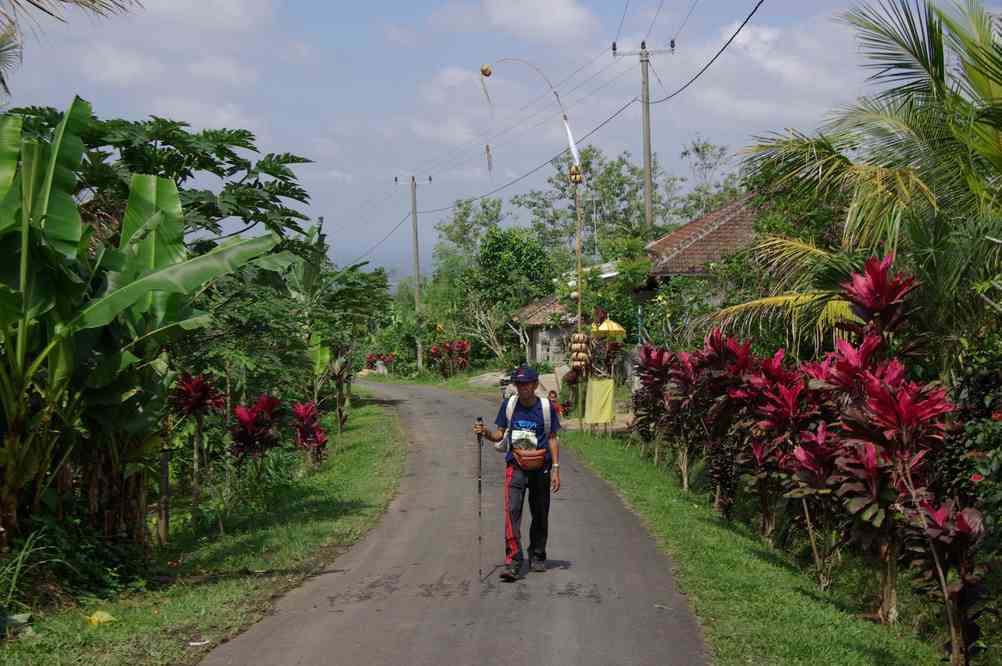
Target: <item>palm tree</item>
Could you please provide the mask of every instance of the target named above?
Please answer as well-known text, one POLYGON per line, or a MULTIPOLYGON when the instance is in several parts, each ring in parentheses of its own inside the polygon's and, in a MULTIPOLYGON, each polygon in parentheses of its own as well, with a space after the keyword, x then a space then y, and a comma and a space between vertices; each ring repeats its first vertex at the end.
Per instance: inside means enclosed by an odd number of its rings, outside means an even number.
POLYGON ((127 11, 131 7, 140 5, 140 0, 0 0, 0 87, 6 94, 10 94, 7 80, 12 72, 21 63, 22 46, 21 37, 23 19, 34 20, 37 13, 64 22, 63 11, 74 7, 102 17, 127 11))
POLYGON ((969 0, 952 15, 922 0, 885 0, 848 11, 842 19, 857 30, 858 42, 880 91, 836 113, 814 137, 794 131, 765 138, 751 149, 750 168, 761 173, 778 174, 774 181, 810 196, 847 201, 838 241, 828 247, 785 237, 767 237, 756 247, 756 256, 777 280, 770 295, 720 311, 716 319, 735 324, 748 324, 778 317, 788 324, 792 345, 799 345, 810 331, 817 343, 853 317, 837 289, 870 255, 895 253, 898 269, 910 271, 921 281, 913 327, 938 341, 932 350, 944 368, 949 365, 953 343, 987 323, 991 310, 973 287, 1002 271, 1000 247, 985 237, 999 235, 1002 194, 1002 51, 997 24, 978 0, 969 0))

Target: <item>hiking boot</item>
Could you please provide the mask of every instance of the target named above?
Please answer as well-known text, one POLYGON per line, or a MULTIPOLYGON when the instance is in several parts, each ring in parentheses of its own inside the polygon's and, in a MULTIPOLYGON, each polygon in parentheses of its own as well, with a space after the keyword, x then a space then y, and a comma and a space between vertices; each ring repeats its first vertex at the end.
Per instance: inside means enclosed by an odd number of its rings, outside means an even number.
POLYGON ((520 577, 521 562, 513 562, 505 567, 500 575, 500 580, 507 582, 512 582, 517 581, 520 577))
POLYGON ((540 560, 536 559, 534 560, 530 560, 530 571, 538 573, 544 573, 547 569, 545 560, 540 560))

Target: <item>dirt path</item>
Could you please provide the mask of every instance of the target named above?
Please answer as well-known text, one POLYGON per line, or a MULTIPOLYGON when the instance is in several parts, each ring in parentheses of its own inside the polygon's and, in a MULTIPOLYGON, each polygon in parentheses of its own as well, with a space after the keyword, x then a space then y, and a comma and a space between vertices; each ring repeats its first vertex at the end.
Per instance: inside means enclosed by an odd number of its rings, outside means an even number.
MULTIPOLYGON (((611 490, 568 454, 562 455, 563 490, 552 498, 548 551, 550 569, 510 585, 496 579, 503 558, 502 497, 503 460, 485 444, 484 456, 483 582, 478 582, 476 446, 468 428, 477 415, 492 423, 498 402, 422 386, 371 385, 381 399, 395 405, 410 436, 407 469, 399 494, 378 526, 331 567, 279 601, 274 614, 208 655, 202 666, 241 665, 392 666, 528 664, 539 665, 698 665, 706 663, 699 631, 683 597, 674 591, 669 563, 633 514, 627 511, 611 490)), ((522 531, 528 535, 528 511, 526 507, 522 531)))

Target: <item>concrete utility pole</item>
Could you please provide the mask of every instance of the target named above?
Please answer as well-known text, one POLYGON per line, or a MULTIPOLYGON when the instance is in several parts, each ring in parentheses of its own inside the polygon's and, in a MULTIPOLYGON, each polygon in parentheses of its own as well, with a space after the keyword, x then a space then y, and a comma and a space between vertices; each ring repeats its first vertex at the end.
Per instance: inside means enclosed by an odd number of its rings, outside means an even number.
POLYGON ((417 213, 417 189, 416 178, 412 175, 411 180, 412 231, 412 247, 413 251, 415 311, 417 327, 416 342, 417 364, 418 371, 423 371, 423 355, 422 342, 420 337, 421 327, 420 284, 420 268, 417 213))
MULTIPOLYGON (((421 281, 418 234, 417 207, 417 182, 415 177, 411 175, 411 185, 412 249, 413 253, 415 310, 417 330, 416 341, 417 369, 423 372, 423 346, 420 338, 421 324, 420 281, 421 281)), ((399 179, 395 176, 394 181, 399 183, 399 179)), ((432 182, 430 175, 427 182, 432 182)))
POLYGON ((641 42, 640 51, 618 52, 615 41, 612 46, 613 56, 639 56, 641 66, 642 82, 641 96, 643 111, 644 198, 645 210, 645 221, 648 226, 653 226, 653 172, 652 149, 650 117, 650 95, 649 76, 650 56, 655 54, 668 53, 674 53, 674 40, 672 40, 672 48, 664 50, 647 50, 645 41, 641 42))

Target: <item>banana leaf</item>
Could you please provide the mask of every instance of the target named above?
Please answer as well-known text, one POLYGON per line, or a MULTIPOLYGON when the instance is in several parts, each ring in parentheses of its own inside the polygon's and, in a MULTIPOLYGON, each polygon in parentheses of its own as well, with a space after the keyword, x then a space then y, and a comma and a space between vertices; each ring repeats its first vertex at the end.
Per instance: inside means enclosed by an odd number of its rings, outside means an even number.
POLYGON ((72 331, 107 325, 119 314, 150 293, 156 291, 172 293, 190 293, 214 278, 229 272, 272 249, 279 241, 277 235, 270 234, 251 239, 243 240, 205 255, 163 268, 122 286, 97 299, 82 310, 69 326, 72 331))
POLYGON ((41 188, 32 202, 31 214, 34 224, 43 229, 49 243, 61 253, 70 258, 75 257, 82 234, 82 224, 79 210, 73 196, 76 183, 76 173, 79 169, 85 146, 80 136, 91 120, 91 108, 89 104, 77 96, 64 114, 61 122, 56 128, 48 153, 48 160, 41 188))

